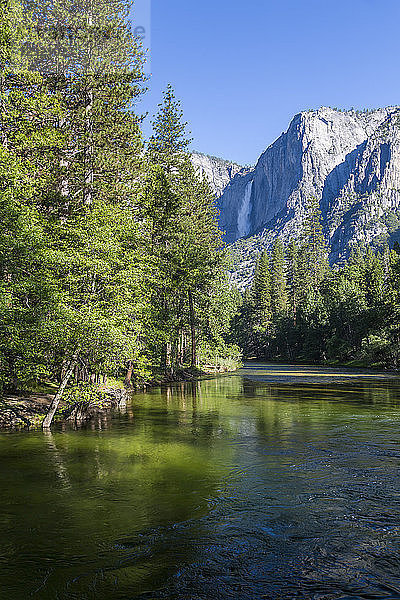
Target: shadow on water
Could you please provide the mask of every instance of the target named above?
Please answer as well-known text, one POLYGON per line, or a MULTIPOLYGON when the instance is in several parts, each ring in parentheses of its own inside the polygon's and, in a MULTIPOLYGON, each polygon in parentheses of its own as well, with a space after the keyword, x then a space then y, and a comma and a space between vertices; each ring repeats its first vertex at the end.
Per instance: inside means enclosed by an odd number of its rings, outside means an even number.
POLYGON ((400 385, 396 379, 364 378, 334 380, 320 376, 311 383, 305 378, 293 380, 292 367, 273 366, 277 377, 271 379, 271 365, 254 365, 237 374, 183 384, 135 395, 125 410, 84 429, 36 433, 0 434, 0 598, 75 599, 173 599, 198 600, 234 598, 243 599, 400 599, 400 490, 399 485, 400 431, 400 385), (292 378, 289 385, 281 383, 281 377, 292 378))

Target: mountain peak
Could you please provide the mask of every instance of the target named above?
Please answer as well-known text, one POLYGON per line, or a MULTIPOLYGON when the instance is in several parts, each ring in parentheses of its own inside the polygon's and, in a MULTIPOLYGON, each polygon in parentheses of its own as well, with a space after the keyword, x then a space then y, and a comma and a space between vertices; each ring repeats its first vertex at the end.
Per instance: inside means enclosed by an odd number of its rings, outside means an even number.
POLYGON ((236 174, 246 169, 246 168, 236 163, 220 158, 198 152, 193 152, 191 155, 191 161, 202 177, 206 177, 217 197, 221 196, 224 190, 236 174))
POLYGON ((213 181, 219 204, 221 228, 226 232, 226 241, 235 244, 238 266, 233 278, 242 285, 249 281, 259 252, 270 247, 278 236, 285 243, 299 235, 309 196, 319 198, 327 240, 330 244, 332 262, 345 258, 354 244, 361 241, 376 244, 400 238, 400 107, 394 106, 373 110, 353 110, 343 111, 328 107, 302 112, 295 116, 287 129, 260 157, 255 167, 245 169, 210 156, 207 165, 201 161, 205 174, 213 181))

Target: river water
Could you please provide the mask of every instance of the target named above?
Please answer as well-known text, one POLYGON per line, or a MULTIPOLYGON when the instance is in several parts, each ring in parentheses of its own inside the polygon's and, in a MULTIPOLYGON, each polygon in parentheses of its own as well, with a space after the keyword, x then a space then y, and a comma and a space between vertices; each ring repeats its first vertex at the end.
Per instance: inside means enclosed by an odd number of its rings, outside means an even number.
POLYGON ((371 374, 338 372, 320 368, 294 368, 252 364, 235 374, 135 395, 127 408, 102 421, 80 430, 56 430, 49 434, 30 432, 0 434, 0 599, 79 600, 161 599, 202 600, 235 599, 310 600, 400 599, 400 381, 371 374))

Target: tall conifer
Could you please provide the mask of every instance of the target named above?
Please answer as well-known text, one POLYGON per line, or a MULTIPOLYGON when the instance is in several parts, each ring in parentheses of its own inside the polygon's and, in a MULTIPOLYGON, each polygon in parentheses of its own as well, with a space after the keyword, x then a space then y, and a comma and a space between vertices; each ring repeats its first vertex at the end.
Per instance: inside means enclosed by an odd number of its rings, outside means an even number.
POLYGON ((271 292, 272 310, 275 316, 279 317, 286 316, 288 308, 288 301, 286 277, 285 251, 282 242, 278 239, 273 246, 271 256, 271 292))

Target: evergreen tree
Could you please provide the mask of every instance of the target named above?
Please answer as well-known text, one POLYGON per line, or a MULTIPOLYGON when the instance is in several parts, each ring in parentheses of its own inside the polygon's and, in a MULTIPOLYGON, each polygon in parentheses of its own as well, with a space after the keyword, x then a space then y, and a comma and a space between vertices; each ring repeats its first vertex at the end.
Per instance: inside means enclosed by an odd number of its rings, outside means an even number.
POLYGON ((174 167, 179 168, 187 157, 187 152, 191 141, 187 136, 186 131, 187 123, 183 121, 183 110, 182 112, 180 101, 176 99, 172 85, 169 83, 163 94, 163 100, 158 106, 158 112, 152 124, 153 132, 148 145, 148 153, 149 159, 152 163, 160 165, 170 175, 174 167))
POLYGON ((297 315, 300 299, 304 291, 302 286, 299 259, 299 250, 296 242, 291 241, 287 249, 287 284, 289 301, 290 311, 290 316, 292 319, 295 327, 297 323, 297 315))
POLYGON ((252 300, 255 308, 261 317, 261 324, 266 327, 271 322, 272 314, 271 281, 270 264, 268 252, 264 251, 261 255, 256 265, 251 292, 252 300))
MULTIPOLYGON (((20 67, 7 76, 7 65, 3 65, 2 114, 4 159, 21 171, 17 178, 25 183, 25 195, 19 213, 40 224, 33 227, 28 247, 32 248, 30 264, 25 262, 26 291, 22 293, 18 261, 13 264, 14 272, 2 262, 2 277, 15 292, 8 293, 8 326, 12 332, 10 347, 2 350, 12 379, 26 380, 35 376, 34 364, 46 364, 35 372, 60 377, 61 385, 45 424, 50 424, 62 392, 72 374, 77 378, 98 378, 101 373, 115 373, 128 358, 141 364, 142 332, 145 324, 146 264, 143 260, 142 225, 138 218, 137 196, 141 146, 138 118, 130 111, 142 73, 142 59, 121 18, 122 3, 85 3, 85 12, 75 14, 64 5, 32 2, 29 7, 30 28, 22 44, 20 67), (71 25, 91 43, 78 45, 79 57, 69 49, 62 57, 40 52, 50 36, 50 25, 57 23, 61 9, 71 25), (94 53, 94 36, 98 34, 100 21, 121 34, 112 39, 114 51, 105 56, 98 44, 94 53), (36 351, 36 361, 25 347, 25 369, 19 368, 20 354, 14 343, 23 336, 15 331, 17 322, 21 323, 20 331, 30 330, 25 337, 36 351), (39 296, 35 283, 39 276, 43 290, 39 296), (88 10, 98 10, 92 21, 88 16, 88 10), (28 312, 23 307, 23 301, 31 307, 28 312)), ((7 214, 14 214, 17 197, 11 181, 7 194, 7 214)))
MULTIPOLYGON (((185 311, 181 294, 181 263, 185 261, 180 257, 184 206, 182 187, 185 181, 184 174, 188 167, 189 160, 186 151, 190 142, 186 136, 186 124, 182 122, 182 112, 179 102, 175 98, 172 86, 168 85, 153 124, 153 133, 149 141, 147 154, 150 175, 146 189, 146 216, 149 221, 151 236, 151 246, 157 273, 158 284, 154 292, 153 304, 160 309, 155 311, 156 318, 160 326, 158 340, 162 341, 162 349, 160 353, 162 369, 173 370, 174 356, 177 352, 175 347, 180 329, 186 326, 182 322, 181 313, 185 311)), ((191 315, 192 363, 196 352, 194 313, 192 298, 187 294, 188 309, 191 315)))
POLYGON ((278 239, 273 246, 271 256, 271 302, 272 312, 276 318, 282 317, 287 315, 288 307, 288 300, 286 278, 285 253, 282 242, 278 239))
POLYGON ((189 141, 186 136, 180 104, 175 98, 173 90, 169 84, 153 124, 154 130, 148 146, 148 159, 153 176, 147 189, 147 217, 151 225, 151 245, 158 274, 158 285, 155 292, 154 304, 160 307, 158 321, 163 327, 159 339, 165 339, 161 365, 171 371, 176 363, 182 364, 182 346, 186 348, 187 333, 190 338, 190 365, 195 368, 197 361, 197 338, 210 324, 200 316, 206 313, 207 300, 212 303, 212 290, 225 268, 225 262, 220 231, 217 222, 217 211, 214 197, 207 183, 196 174, 187 152, 189 141))
POLYGON ((250 291, 250 301, 251 315, 250 326, 252 334, 257 341, 255 345, 254 350, 258 356, 266 357, 269 350, 269 338, 271 333, 272 317, 271 279, 269 255, 265 250, 261 255, 256 265, 252 287, 250 291))
MULTIPOLYGON (((296 243, 292 241, 287 250, 287 285, 291 319, 284 319, 277 311, 272 311, 268 327, 260 328, 260 300, 264 294, 254 292, 262 288, 273 289, 273 270, 266 286, 259 274, 263 271, 257 267, 252 287, 244 296, 239 317, 234 320, 234 327, 237 332, 237 340, 244 352, 263 358, 310 360, 320 362, 327 359, 342 362, 357 360, 366 364, 378 364, 397 368, 400 363, 400 332, 399 321, 400 259, 397 253, 386 248, 378 251, 360 246, 353 248, 348 261, 331 269, 324 265, 324 277, 320 274, 318 288, 311 287, 315 273, 312 263, 303 261, 310 249, 304 244, 298 252, 296 243), (304 281, 308 282, 310 289, 304 289, 304 281)), ((272 303, 274 299, 267 295, 272 303)), ((273 252, 276 256, 276 247, 273 252)))
POLYGON ((0 387, 18 387, 47 378, 59 382, 59 389, 43 425, 50 425, 64 389, 73 381, 100 382, 107 375, 125 374, 129 385, 139 376, 149 377, 158 360, 172 372, 177 366, 196 365, 198 353, 218 352, 233 359, 238 351, 225 343, 228 326, 237 305, 227 283, 227 257, 218 227, 214 194, 192 167, 180 106, 169 85, 154 125, 154 134, 144 157, 140 120, 133 110, 143 84, 143 55, 127 26, 129 5, 125 0, 82 0, 78 3, 29 0, 23 6, 15 0, 8 0, 5 17, 0 25, 0 103, 2 134, 0 149, 0 214, 4 228, 0 234, 0 387))
POLYGON ((369 246, 366 251, 364 259, 364 277, 367 301, 371 308, 379 307, 383 301, 384 293, 384 284, 385 280, 384 267, 382 257, 374 253, 371 247, 369 246))
POLYGON ((324 278, 328 268, 328 259, 327 244, 323 232, 321 213, 318 200, 313 197, 308 200, 306 218, 302 232, 302 236, 299 257, 299 265, 301 276, 303 283, 303 289, 306 294, 313 294, 317 293, 320 284, 324 278))

